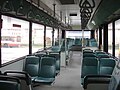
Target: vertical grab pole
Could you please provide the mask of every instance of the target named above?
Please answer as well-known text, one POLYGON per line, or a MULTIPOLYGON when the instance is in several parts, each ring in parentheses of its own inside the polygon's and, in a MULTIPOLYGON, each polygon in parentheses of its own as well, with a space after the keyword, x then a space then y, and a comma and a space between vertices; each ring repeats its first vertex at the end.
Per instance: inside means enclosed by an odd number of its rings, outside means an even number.
POLYGON ((46 50, 46 25, 44 25, 44 50, 46 50))
POLYGON ((82 47, 84 47, 84 29, 82 29, 82 47))
MULTIPOLYGON (((53 26, 52 35, 52 46, 54 46, 55 41, 54 40, 54 36, 55 28, 53 26)), ((55 7, 56 5, 54 0, 53 6, 54 14, 54 18, 55 16, 55 10, 56 8, 55 7)))
POLYGON ((29 54, 32 54, 32 22, 30 20, 29 25, 29 54))
POLYGON ((2 20, 3 22, 1 13, 0 11, 0 68, 2 63, 2 59, 1 56, 2 58, 1 47, 1 36, 2 24, 3 23, 2 20))

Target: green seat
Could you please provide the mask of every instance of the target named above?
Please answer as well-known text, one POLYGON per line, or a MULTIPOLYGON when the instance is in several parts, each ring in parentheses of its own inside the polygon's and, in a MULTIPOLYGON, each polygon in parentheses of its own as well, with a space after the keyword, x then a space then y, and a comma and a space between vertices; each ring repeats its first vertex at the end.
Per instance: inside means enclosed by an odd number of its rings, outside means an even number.
POLYGON ((98 54, 97 57, 100 58, 109 58, 111 57, 107 54, 98 54))
POLYGON ((56 73, 57 75, 60 71, 60 62, 61 64, 60 59, 60 54, 58 53, 51 53, 48 55, 55 57, 56 59, 56 73))
POLYGON ((32 90, 32 85, 31 78, 29 74, 23 71, 9 70, 6 71, 2 74, 9 76, 16 77, 20 79, 21 83, 21 90, 32 90))
POLYGON ((99 74, 101 75, 105 75, 103 74, 107 75, 105 74, 110 75, 111 75, 115 66, 115 60, 112 58, 101 58, 99 61, 99 74))
POLYGON ((40 68, 39 69, 40 65, 40 62, 39 57, 33 56, 27 56, 25 59, 25 61, 23 71, 25 71, 31 76, 32 80, 32 81, 38 76, 38 72, 40 68))
POLYGON ((91 50, 83 50, 83 53, 93 53, 93 51, 91 50))
POLYGON ((98 62, 97 58, 93 57, 89 58, 91 57, 85 57, 87 58, 83 58, 82 69, 81 77, 83 78, 85 76, 91 74, 98 74, 98 62))
POLYGON ((51 57, 42 57, 41 60, 41 69, 39 69, 39 72, 38 77, 35 78, 34 82, 40 83, 44 83, 51 84, 53 82, 54 82, 56 74, 56 69, 55 62, 55 58, 51 57))
POLYGON ((98 47, 98 45, 96 41, 90 41, 89 46, 92 47, 98 47))
POLYGON ((94 53, 83 53, 83 58, 86 57, 96 57, 94 53))
POLYGON ((40 60, 42 56, 46 55, 46 52, 38 52, 40 53, 35 53, 35 56, 39 57, 40 60))
POLYGON ((55 58, 55 62, 56 70, 56 75, 59 74, 60 70, 60 53, 58 53, 50 52, 49 55, 43 55, 43 57, 51 57, 55 58))
POLYGON ((18 78, 6 76, 0 75, 0 90, 21 90, 20 84, 21 84, 19 79, 18 78))
POLYGON ((83 49, 83 52, 93 52, 93 50, 89 49, 83 49))
POLYGON ((108 90, 120 90, 120 77, 119 79, 120 76, 119 71, 120 73, 120 69, 118 65, 120 64, 119 60, 118 63, 115 67, 111 76, 111 80, 110 81, 108 90))
POLYGON ((67 45, 69 51, 74 43, 74 39, 68 38, 67 41, 67 45))
POLYGON ((81 42, 80 38, 76 38, 74 42, 74 45, 78 45, 82 46, 82 42, 81 42))
POLYGON ((58 46, 52 46, 51 49, 53 52, 60 52, 60 47, 58 46))
POLYGON ((120 77, 119 79, 120 73, 119 75, 120 70, 119 66, 118 66, 120 62, 118 60, 118 63, 115 67, 114 69, 114 67, 115 61, 113 58, 103 58, 105 59, 101 58, 100 61, 100 66, 104 68, 101 68, 100 73, 100 75, 90 75, 85 77, 84 80, 83 86, 84 90, 120 90, 120 77), (113 69, 109 68, 105 68, 108 67, 112 67, 113 69), (111 76, 111 72, 113 70, 112 74, 111 76))
POLYGON ((97 57, 99 54, 106 54, 106 52, 100 51, 96 51, 94 52, 97 57))
POLYGON ((83 78, 87 75, 97 75, 98 73, 98 62, 97 58, 93 57, 85 57, 87 58, 83 58, 82 66, 81 70, 82 68, 81 73, 81 80, 82 78, 81 84, 83 82, 83 78))

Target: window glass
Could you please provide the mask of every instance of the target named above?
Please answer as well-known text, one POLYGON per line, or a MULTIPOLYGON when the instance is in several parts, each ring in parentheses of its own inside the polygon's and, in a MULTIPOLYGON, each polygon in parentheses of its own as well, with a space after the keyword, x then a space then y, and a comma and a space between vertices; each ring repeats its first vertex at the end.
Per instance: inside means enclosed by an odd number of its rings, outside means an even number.
POLYGON ((97 31, 97 36, 98 46, 99 44, 99 28, 97 31))
POLYGON ((62 39, 62 31, 63 30, 59 29, 59 45, 61 45, 62 39))
POLYGON ((108 52, 112 54, 112 24, 111 22, 108 26, 108 52))
POLYGON ((51 46, 52 46, 52 34, 53 28, 49 27, 46 27, 46 46, 47 48, 51 46))
MULTIPOLYGON (((66 38, 75 38, 73 39, 78 38, 82 38, 82 31, 66 31, 66 38)), ((84 38, 90 38, 90 31, 84 31, 84 38)))
POLYGON ((44 45, 44 26, 39 24, 32 23, 32 51, 33 53, 37 51, 39 50, 37 49, 43 49, 44 45))
POLYGON ((97 29, 95 30, 94 31, 94 37, 96 41, 97 45, 98 48, 98 42, 99 44, 98 39, 98 29, 97 29))
POLYGON ((54 39, 55 45, 59 45, 58 38, 58 29, 55 29, 54 34, 54 39))
POLYGON ((84 38, 90 38, 90 31, 84 31, 84 38))
POLYGON ((115 23, 115 56, 118 57, 119 57, 120 53, 120 34, 119 36, 120 30, 120 20, 117 20, 115 23))
POLYGON ((1 33, 1 37, 2 41, 1 39, 2 48, 1 46, 2 50, 2 64, 15 59, 28 54, 29 50, 28 46, 29 48, 29 22, 25 21, 10 17, 6 16, 2 16, 3 22, 3 24, 1 33))

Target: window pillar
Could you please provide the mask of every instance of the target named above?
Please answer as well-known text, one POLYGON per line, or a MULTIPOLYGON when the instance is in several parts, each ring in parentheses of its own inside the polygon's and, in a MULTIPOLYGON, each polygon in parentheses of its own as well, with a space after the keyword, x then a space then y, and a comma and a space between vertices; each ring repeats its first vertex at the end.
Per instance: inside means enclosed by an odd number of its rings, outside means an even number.
POLYGON ((112 55, 115 56, 115 20, 112 24, 112 37, 113 35, 112 40, 112 55))
POLYGON ((2 59, 1 56, 2 58, 1 47, 2 49, 1 44, 1 33, 2 29, 1 31, 2 27, 2 22, 3 24, 2 20, 3 22, 1 12, 0 15, 0 68, 2 63, 2 59))
POLYGON ((46 50, 46 26, 44 24, 44 50, 46 50))
POLYGON ((102 41, 102 27, 99 27, 99 48, 101 51, 102 41))
POLYGON ((32 54, 32 22, 30 20, 29 25, 29 54, 32 54))
POLYGON ((104 29, 103 32, 103 36, 104 34, 103 39, 103 50, 106 52, 108 52, 108 24, 105 24, 103 28, 104 29))

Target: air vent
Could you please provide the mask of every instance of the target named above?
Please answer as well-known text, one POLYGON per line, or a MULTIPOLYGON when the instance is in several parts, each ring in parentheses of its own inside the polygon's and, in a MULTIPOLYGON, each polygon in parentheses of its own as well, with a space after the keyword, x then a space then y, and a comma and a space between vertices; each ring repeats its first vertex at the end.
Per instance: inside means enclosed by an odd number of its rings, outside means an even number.
POLYGON ((72 13, 70 14, 68 15, 70 16, 77 16, 77 13, 72 13))
POLYGON ((65 5, 66 4, 75 4, 74 0, 60 0, 61 4, 65 5))

